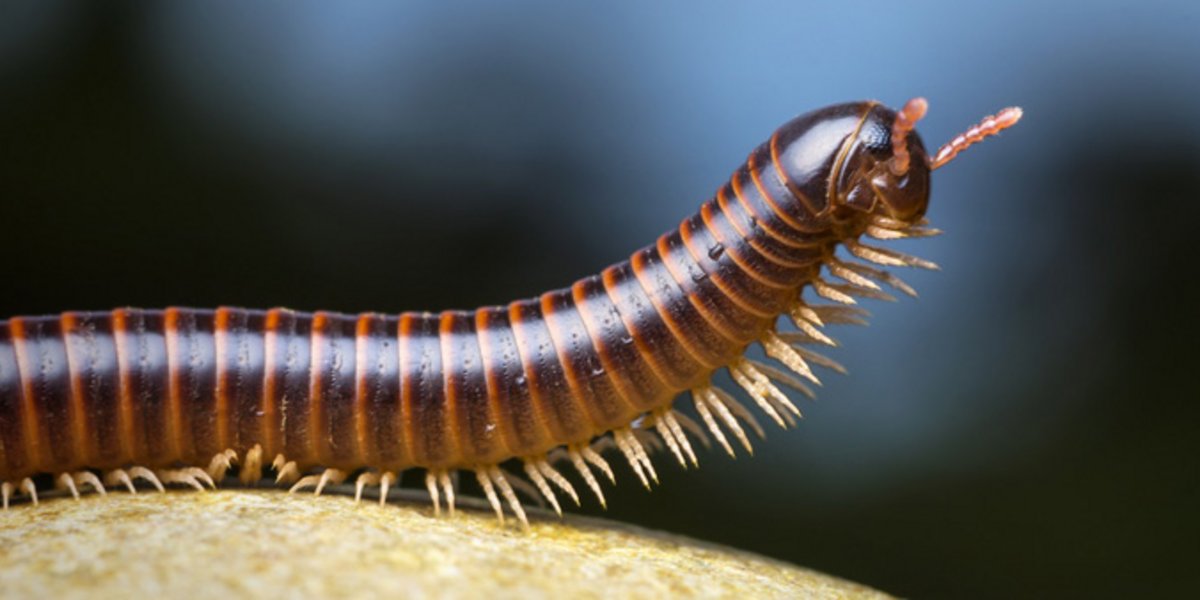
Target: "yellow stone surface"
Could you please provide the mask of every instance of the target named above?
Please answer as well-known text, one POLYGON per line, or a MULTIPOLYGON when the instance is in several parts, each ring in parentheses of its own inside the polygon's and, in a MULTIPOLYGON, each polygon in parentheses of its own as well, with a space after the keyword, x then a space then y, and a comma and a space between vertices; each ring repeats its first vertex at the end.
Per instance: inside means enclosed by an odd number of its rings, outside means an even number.
POLYGON ((476 504, 452 518, 433 518, 431 507, 414 501, 353 504, 352 498, 339 495, 286 494, 275 490, 224 490, 218 491, 88 495, 78 502, 65 498, 44 500, 38 508, 23 503, 0 515, 0 596, 29 598, 136 597, 178 598, 343 597, 435 598, 887 598, 884 594, 865 587, 755 555, 605 521, 575 517, 560 520, 534 511, 531 530, 524 532, 510 519, 504 527, 476 504))

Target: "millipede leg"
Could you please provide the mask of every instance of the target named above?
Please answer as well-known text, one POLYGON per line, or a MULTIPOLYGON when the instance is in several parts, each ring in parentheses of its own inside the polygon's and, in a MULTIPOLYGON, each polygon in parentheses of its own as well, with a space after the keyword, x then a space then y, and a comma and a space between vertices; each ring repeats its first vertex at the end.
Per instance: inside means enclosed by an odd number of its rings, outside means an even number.
POLYGON ((455 516, 456 507, 455 504, 455 486, 449 473, 445 469, 438 474, 438 479, 445 497, 449 515, 452 517, 455 516))
POLYGON ((649 490, 650 484, 647 475, 656 483, 658 483, 657 475, 641 443, 629 428, 614 430, 613 434, 615 442, 645 487, 649 490))
POLYGON ((939 270, 940 268, 937 264, 927 260, 893 250, 866 245, 853 240, 845 240, 844 245, 851 254, 863 260, 886 266, 905 266, 921 268, 932 270, 939 270))
POLYGON ((580 446, 580 452, 585 460, 590 464, 603 472, 611 483, 615 485, 615 476, 613 471, 605 459, 595 450, 589 445, 580 446))
POLYGON ((821 383, 805 360, 804 357, 782 339, 774 331, 768 330, 760 342, 767 355, 783 364, 789 369, 819 386, 821 383))
POLYGON ((654 426, 660 436, 677 460, 680 466, 685 470, 689 467, 685 459, 679 444, 673 433, 659 414, 656 414, 654 420, 654 426))
POLYGON ((765 431, 751 412, 728 392, 718 387, 712 387, 713 396, 718 400, 719 413, 721 413, 720 407, 726 408, 733 413, 733 415, 745 422, 755 433, 761 439, 765 439, 765 431))
POLYGON ((287 492, 290 494, 306 487, 314 487, 314 495, 320 495, 326 486, 331 483, 335 485, 345 480, 348 474, 341 470, 329 468, 324 470, 320 475, 311 475, 302 478, 293 485, 287 492))
POLYGON ((712 443, 703 427, 691 418, 678 410, 670 410, 672 415, 686 432, 698 440, 705 449, 711 449, 712 443))
POLYGON ((149 482, 161 493, 165 492, 165 489, 162 483, 154 472, 144 467, 134 466, 129 469, 129 474, 132 479, 143 479, 149 482))
POLYGON ((83 471, 72 474, 72 479, 76 485, 81 486, 86 485, 92 487, 93 490, 103 496, 107 494, 105 487, 96 475, 89 471, 83 471))
POLYGON ((432 502, 435 516, 440 516, 441 511, 440 506, 439 490, 437 483, 436 472, 431 470, 426 472, 425 485, 432 502))
POLYGON ((486 497, 494 510, 501 525, 504 525, 504 516, 502 507, 496 494, 495 489, 486 467, 480 467, 475 470, 477 479, 486 497))
POLYGON ((30 497, 33 505, 37 506, 39 502, 36 487, 30 478, 26 477, 21 482, 19 486, 23 493, 24 493, 30 497))
MULTIPOLYGON (((636 428, 631 427, 630 430, 635 439, 642 445, 644 452, 647 456, 661 452, 666 448, 665 441, 648 429, 636 428)), ((642 426, 653 426, 652 423, 644 422, 642 426)))
MULTIPOLYGON (((820 318, 813 319, 802 317, 799 313, 794 311, 791 316, 793 324, 808 338, 815 342, 835 347, 839 344, 834 339, 826 335, 819 327, 823 325, 820 318)), ((803 306, 811 312, 816 313, 816 309, 803 306)))
POLYGON ((206 470, 211 479, 217 482, 221 481, 225 476, 228 471, 237 461, 237 452, 232 449, 227 449, 213 456, 206 470))
POLYGON ((710 410, 706 395, 708 390, 691 390, 693 403, 698 413, 714 437, 730 456, 736 458, 736 455, 715 420, 710 410))
POLYGON ((568 453, 569 459, 577 471, 595 495, 602 507, 606 508, 606 500, 598 482, 592 473, 580 452, 577 448, 569 448, 568 453))
POLYGON ((511 509, 521 522, 524 529, 528 529, 529 525, 526 515, 510 484, 505 476, 498 466, 493 465, 488 468, 488 475, 496 485, 508 503, 511 509))
POLYGON ((802 381, 788 373, 764 363, 751 359, 745 359, 746 362, 770 379, 781 383, 786 386, 799 391, 810 399, 815 399, 816 395, 810 387, 802 381))
POLYGON ((387 501, 390 486, 397 481, 398 478, 396 474, 391 472, 384 472, 380 477, 380 501, 379 499, 380 506, 384 506, 387 501))
POLYGON ((540 490, 531 482, 517 476, 509 476, 509 482, 519 497, 523 497, 534 504, 539 508, 545 509, 548 505, 540 490))
POLYGON ((288 461, 284 462, 279 460, 283 456, 281 455, 276 459, 277 467, 277 473, 275 481, 276 484, 283 483, 291 483, 297 481, 301 475, 298 466, 295 461, 288 461))
POLYGON ((239 480, 245 485, 250 485, 257 484, 262 478, 262 463, 263 451, 261 445, 255 444, 246 454, 245 460, 239 472, 239 480))
POLYGON ((803 417, 800 411, 790 400, 771 380, 767 375, 757 368, 756 363, 748 359, 743 359, 740 365, 741 369, 758 387, 764 395, 764 399, 783 415, 789 426, 795 426, 795 421, 790 417, 803 417))
POLYGON ((737 407, 742 417, 754 427, 759 436, 763 438, 764 433, 752 416, 733 398, 718 388, 710 387, 695 390, 693 396, 698 411, 709 425, 710 429, 726 449, 730 455, 734 456, 732 449, 725 440, 711 413, 715 413, 739 441, 749 454, 753 455, 753 448, 744 431, 731 411, 731 407, 737 407))
POLYGON ((698 468, 698 460, 688 439, 687 438, 683 429, 676 417, 679 413, 671 409, 666 409, 659 418, 666 423, 668 429, 675 437, 683 451, 688 457, 693 467, 698 468))
POLYGON ((123 486, 132 494, 136 494, 137 492, 129 473, 123 469, 115 469, 105 473, 103 479, 104 484, 109 486, 116 487, 119 485, 123 486))
POLYGON ((799 411, 781 391, 764 375, 744 359, 740 359, 733 364, 728 369, 734 380, 747 392, 760 408, 772 418, 780 427, 785 428, 796 425, 792 414, 799 416, 799 411))
POLYGON ((561 517, 562 511, 558 501, 552 490, 546 480, 533 463, 531 459, 526 459, 524 463, 524 471, 540 492, 543 497, 548 501, 555 512, 561 517))
POLYGON ((60 473, 55 479, 55 489, 64 489, 68 490, 76 501, 80 500, 80 495, 78 490, 74 481, 68 473, 60 473))
POLYGON ((215 483, 205 470, 195 467, 186 467, 184 468, 169 470, 158 470, 154 473, 164 484, 177 483, 188 485, 199 491, 204 491, 204 486, 201 482, 208 485, 211 488, 215 489, 215 483))
POLYGON ((364 488, 369 485, 377 485, 380 481, 380 475, 373 471, 365 471, 356 479, 355 486, 355 504, 359 504, 361 501, 364 488))
POLYGON ((550 464, 545 458, 536 461, 535 466, 539 472, 570 497, 576 506, 580 506, 580 500, 578 495, 574 488, 569 481, 550 464))

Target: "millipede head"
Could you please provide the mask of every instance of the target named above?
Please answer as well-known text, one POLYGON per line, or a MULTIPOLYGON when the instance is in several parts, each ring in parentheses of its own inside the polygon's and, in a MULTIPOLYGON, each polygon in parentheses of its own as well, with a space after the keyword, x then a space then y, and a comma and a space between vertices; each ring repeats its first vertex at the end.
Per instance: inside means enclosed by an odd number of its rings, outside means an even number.
POLYGON ((913 98, 897 112, 879 103, 865 104, 861 124, 852 138, 835 175, 836 187, 835 195, 839 203, 855 212, 880 214, 889 218, 904 221, 915 221, 923 215, 928 204, 930 172, 930 161, 920 137, 915 130, 915 125, 926 113, 929 104, 922 98, 913 98))

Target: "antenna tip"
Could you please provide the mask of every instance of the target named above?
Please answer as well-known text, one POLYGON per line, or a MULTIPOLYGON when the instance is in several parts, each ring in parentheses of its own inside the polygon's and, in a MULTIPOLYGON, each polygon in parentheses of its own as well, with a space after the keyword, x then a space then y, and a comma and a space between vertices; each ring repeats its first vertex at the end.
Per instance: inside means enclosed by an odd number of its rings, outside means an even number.
POLYGON ((995 118, 998 124, 1003 128, 1009 127, 1017 123, 1023 116, 1023 110, 1019 107, 1014 106, 1005 108, 998 112, 995 118))
POLYGON ((916 97, 907 101, 903 108, 900 111, 909 121, 914 123, 924 117, 928 109, 928 103, 926 99, 922 97, 916 97))

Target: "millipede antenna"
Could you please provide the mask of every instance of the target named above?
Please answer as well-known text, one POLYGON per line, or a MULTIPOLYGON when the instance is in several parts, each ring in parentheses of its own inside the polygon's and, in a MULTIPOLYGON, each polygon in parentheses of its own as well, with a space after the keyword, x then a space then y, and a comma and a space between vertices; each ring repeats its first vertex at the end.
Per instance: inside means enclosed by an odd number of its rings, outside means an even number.
POLYGON ((1018 107, 1008 107, 993 115, 987 116, 978 124, 963 132, 941 147, 931 162, 931 169, 936 169, 949 162, 964 150, 990 136, 995 135, 1017 123, 1023 115, 1022 109, 1018 107))
POLYGON ((900 176, 908 172, 911 158, 907 147, 907 135, 914 129, 917 122, 926 114, 928 107, 927 101, 920 96, 909 100, 899 112, 893 125, 891 137, 893 148, 893 158, 890 164, 890 169, 894 175, 900 176))

